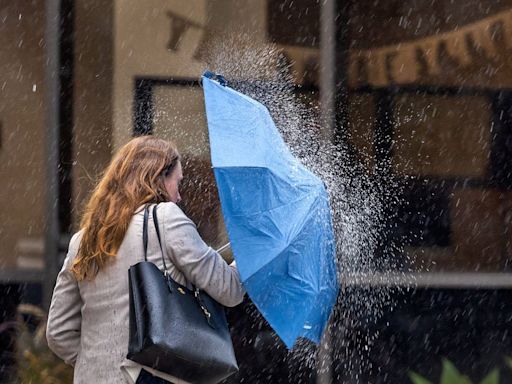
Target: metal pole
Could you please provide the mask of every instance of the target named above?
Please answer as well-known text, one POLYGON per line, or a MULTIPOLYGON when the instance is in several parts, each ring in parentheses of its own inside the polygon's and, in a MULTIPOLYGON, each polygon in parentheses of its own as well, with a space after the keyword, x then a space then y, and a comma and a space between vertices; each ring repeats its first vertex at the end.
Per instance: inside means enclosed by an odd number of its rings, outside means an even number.
POLYGON ((324 126, 324 138, 332 140, 337 144, 342 143, 347 144, 347 133, 349 121, 348 69, 349 65, 350 38, 349 33, 350 9, 351 2, 347 1, 340 4, 338 0, 324 0, 321 4, 321 11, 320 74, 320 97, 322 117, 324 126))
MULTIPOLYGON (((352 151, 348 138, 349 110, 348 78, 349 68, 350 38, 349 29, 351 1, 329 0, 323 0, 321 4, 321 11, 320 22, 321 26, 320 47, 320 98, 324 139, 331 141, 336 145, 343 144, 346 151, 352 151)), ((317 352, 317 384, 329 384, 334 382, 333 355, 336 349, 334 333, 336 329, 334 315, 330 320, 317 352)))
MULTIPOLYGON (((336 0, 325 0, 321 3, 320 26, 321 24, 320 41, 320 100, 322 124, 323 127, 322 132, 323 139, 330 142, 334 140, 336 128, 336 19, 336 0)), ((332 325, 330 321, 327 326, 317 351, 316 362, 316 384, 329 384, 333 382, 332 339, 332 325)))
POLYGON ((59 242, 60 232, 60 227, 58 210, 59 204, 59 175, 58 171, 59 161, 59 120, 60 70, 59 66, 60 60, 59 46, 60 40, 60 0, 46 0, 46 27, 45 31, 46 53, 45 83, 46 89, 46 98, 45 102, 46 110, 46 180, 47 187, 46 204, 45 247, 45 277, 43 283, 43 304, 45 309, 49 308, 52 293, 58 271, 59 242))
POLYGON ((344 144, 348 150, 353 150, 348 139, 349 121, 349 66, 350 44, 350 34, 349 28, 351 1, 333 0, 335 10, 331 16, 333 20, 334 28, 333 42, 334 60, 334 83, 333 85, 335 93, 334 99, 335 121, 335 125, 334 140, 335 144, 344 144))
POLYGON ((336 0, 324 0, 321 6, 321 10, 320 23, 321 27, 320 44, 320 103, 322 116, 323 130, 323 138, 329 141, 333 140, 336 123, 335 119, 336 71, 336 40, 335 42, 336 30, 335 16, 336 10, 336 0))

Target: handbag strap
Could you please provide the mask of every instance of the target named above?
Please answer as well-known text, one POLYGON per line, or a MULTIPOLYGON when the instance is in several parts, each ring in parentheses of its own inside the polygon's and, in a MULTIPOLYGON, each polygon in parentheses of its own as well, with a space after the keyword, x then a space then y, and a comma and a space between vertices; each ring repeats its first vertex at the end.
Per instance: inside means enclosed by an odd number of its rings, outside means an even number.
MULTIPOLYGON (((149 210, 149 205, 146 205, 144 209, 143 226, 143 242, 144 256, 144 260, 147 261, 148 236, 148 232, 149 210)), ((165 260, 162 246, 161 241, 159 228, 157 223, 157 219, 156 212, 157 205, 155 205, 153 209, 153 220, 158 239, 161 252, 162 260, 164 268, 164 272, 167 273, 167 266, 165 260)))
MULTIPOLYGON (((158 205, 153 206, 153 221, 158 239, 161 251, 162 257, 162 259, 164 263, 164 268, 167 270, 164 258, 164 254, 163 247, 161 242, 161 238, 160 233, 158 221, 157 210, 158 205)), ((192 287, 194 292, 198 291, 198 290, 194 284, 190 283, 192 287)))
POLYGON ((157 210, 158 204, 156 204, 153 208, 153 221, 158 240, 161 252, 162 260, 164 268, 164 271, 167 272, 167 268, 164 255, 163 247, 162 245, 160 232, 158 222, 157 210))
POLYGON ((148 226, 149 208, 147 204, 144 209, 143 228, 143 244, 144 256, 144 260, 147 261, 147 257, 148 237, 148 226))
MULTIPOLYGON (((202 310, 209 325, 213 328, 215 327, 211 320, 211 314, 208 310, 200 294, 200 291, 194 284, 190 283, 193 289, 194 295, 198 303, 202 310)), ((165 273, 167 272, 167 267, 165 261, 164 253, 161 238, 158 221, 157 211, 158 205, 155 205, 153 208, 152 216, 161 252, 165 273)))

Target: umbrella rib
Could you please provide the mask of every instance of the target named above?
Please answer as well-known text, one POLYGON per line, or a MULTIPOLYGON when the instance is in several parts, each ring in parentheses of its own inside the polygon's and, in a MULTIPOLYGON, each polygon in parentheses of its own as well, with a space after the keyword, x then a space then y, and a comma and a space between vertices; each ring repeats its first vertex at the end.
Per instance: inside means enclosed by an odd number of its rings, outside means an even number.
MULTIPOLYGON (((251 214, 240 214, 232 213, 232 216, 239 217, 251 217, 259 215, 263 212, 270 212, 288 205, 294 204, 311 196, 311 192, 310 194, 306 194, 296 199, 266 210, 262 211, 255 212, 251 214)), ((213 167, 214 169, 237 168, 250 168, 267 169, 266 167, 248 166, 228 166, 224 167, 213 167)), ((317 194, 322 191, 315 185, 316 189, 313 191, 317 194)))
MULTIPOLYGON (((287 241, 287 244, 283 247, 276 253, 276 258, 280 255, 285 251, 289 244, 293 243, 301 233, 301 229, 304 228, 305 222, 302 222, 300 229, 299 229, 291 240, 287 241)), ((247 276, 246 276, 245 280, 251 278, 254 274, 258 272, 268 264, 264 264, 264 265, 257 269, 247 276)), ((274 208, 271 210, 265 212, 269 212, 273 210, 284 206, 285 205, 281 205, 281 206, 274 208)), ((304 196, 303 198, 295 200, 295 202, 300 201, 300 200, 305 198, 304 196)), ((241 217, 243 216, 242 215, 236 216, 238 215, 232 215, 234 216, 241 217)), ((332 220, 330 223, 331 227, 332 225, 332 220)), ((243 215, 245 217, 247 217, 247 215, 243 215)))

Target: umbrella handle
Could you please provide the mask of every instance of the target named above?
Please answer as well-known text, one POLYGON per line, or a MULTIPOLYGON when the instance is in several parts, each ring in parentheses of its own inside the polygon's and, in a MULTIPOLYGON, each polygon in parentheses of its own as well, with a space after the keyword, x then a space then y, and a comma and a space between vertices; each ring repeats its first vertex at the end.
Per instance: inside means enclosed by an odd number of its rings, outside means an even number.
POLYGON ((221 253, 227 249, 231 248, 230 247, 230 242, 228 242, 228 243, 222 246, 218 249, 215 251, 218 252, 219 254, 221 253))

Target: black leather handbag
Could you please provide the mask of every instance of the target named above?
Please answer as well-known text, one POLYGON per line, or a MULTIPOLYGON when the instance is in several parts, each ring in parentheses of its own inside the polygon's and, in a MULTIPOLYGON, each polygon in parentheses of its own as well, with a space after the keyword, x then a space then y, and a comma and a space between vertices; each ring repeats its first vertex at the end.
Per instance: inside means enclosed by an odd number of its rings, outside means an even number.
POLYGON ((168 273, 160 237, 157 215, 157 205, 153 209, 153 220, 162 253, 164 273, 154 264, 147 261, 148 227, 149 207, 144 209, 143 235, 144 261, 137 263, 129 268, 129 299, 130 315, 129 344, 127 358, 138 363, 155 369, 191 383, 216 383, 238 371, 236 360, 225 314, 224 307, 204 292, 194 287, 190 289, 175 282, 168 273))

